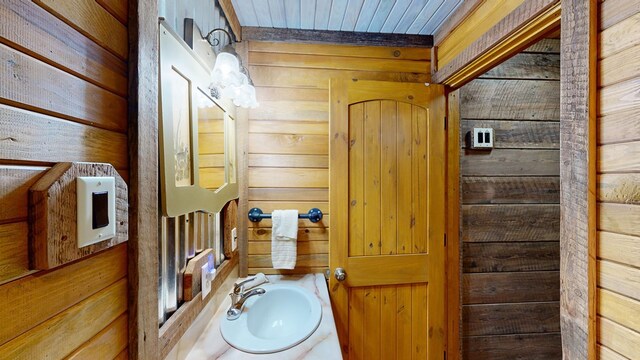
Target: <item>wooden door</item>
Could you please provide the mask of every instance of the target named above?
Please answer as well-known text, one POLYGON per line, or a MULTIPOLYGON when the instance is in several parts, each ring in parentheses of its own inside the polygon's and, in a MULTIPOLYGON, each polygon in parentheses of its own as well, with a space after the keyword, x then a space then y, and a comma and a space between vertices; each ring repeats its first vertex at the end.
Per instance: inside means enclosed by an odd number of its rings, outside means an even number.
POLYGON ((445 103, 442 85, 346 80, 331 80, 330 205, 330 271, 343 267, 347 279, 339 282, 333 274, 330 279, 331 297, 344 355, 351 359, 443 359, 445 346, 445 246, 444 241, 445 215, 445 103))

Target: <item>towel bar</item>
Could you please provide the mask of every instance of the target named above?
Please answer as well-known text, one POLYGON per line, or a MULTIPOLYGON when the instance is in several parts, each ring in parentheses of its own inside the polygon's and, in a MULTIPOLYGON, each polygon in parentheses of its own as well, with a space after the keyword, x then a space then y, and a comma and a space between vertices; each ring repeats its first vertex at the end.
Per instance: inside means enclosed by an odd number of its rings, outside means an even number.
MULTIPOLYGON (((259 222, 263 219, 271 219, 273 214, 266 214, 259 208, 251 208, 248 214, 248 217, 251 222, 259 222)), ((317 208, 311 208, 307 214, 299 214, 297 218, 304 219, 308 219, 314 223, 318 222, 322 219, 323 215, 322 211, 317 208)))

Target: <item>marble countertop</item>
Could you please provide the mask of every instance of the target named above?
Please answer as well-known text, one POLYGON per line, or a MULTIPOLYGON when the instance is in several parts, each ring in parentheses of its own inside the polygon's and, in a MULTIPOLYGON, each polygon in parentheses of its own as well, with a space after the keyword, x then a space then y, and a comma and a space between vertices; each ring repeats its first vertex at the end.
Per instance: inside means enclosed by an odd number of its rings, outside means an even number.
POLYGON ((291 276, 269 275, 269 282, 275 284, 295 284, 305 288, 317 295, 322 307, 322 320, 317 330, 308 338, 298 345, 286 350, 271 354, 250 354, 231 347, 222 337, 219 326, 221 319, 225 314, 230 305, 230 300, 229 296, 222 303, 202 334, 197 340, 185 359, 191 360, 214 359, 262 359, 266 360, 275 359, 281 360, 294 359, 342 359, 340 347, 330 302, 326 280, 322 274, 306 274, 308 275, 291 276))

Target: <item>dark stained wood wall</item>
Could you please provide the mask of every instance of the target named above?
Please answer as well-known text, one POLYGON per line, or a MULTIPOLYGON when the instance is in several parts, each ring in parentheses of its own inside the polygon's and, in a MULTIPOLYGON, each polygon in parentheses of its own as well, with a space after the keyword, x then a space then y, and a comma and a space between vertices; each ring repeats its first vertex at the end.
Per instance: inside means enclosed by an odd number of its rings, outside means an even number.
POLYGON ((465 135, 475 127, 493 127, 495 132, 493 151, 461 150, 460 168, 462 195, 462 341, 464 359, 559 359, 561 355, 559 316, 559 110, 560 101, 559 39, 545 39, 466 85, 460 89, 461 144, 465 144, 465 135))
POLYGON ((128 180, 127 119, 128 58, 127 0, 64 0, 3 0, 0 6, 0 301, 0 359, 60 359, 72 356, 83 358, 110 359, 127 355, 127 248, 124 244, 71 264, 49 271, 33 272, 28 269, 28 251, 27 194, 29 187, 55 163, 71 161, 103 162, 112 163, 124 178, 128 180))
POLYGON ((597 210, 597 328, 598 354, 601 359, 638 359, 640 355, 640 49, 640 0, 609 0, 600 3, 599 11, 598 98, 597 142, 597 210))

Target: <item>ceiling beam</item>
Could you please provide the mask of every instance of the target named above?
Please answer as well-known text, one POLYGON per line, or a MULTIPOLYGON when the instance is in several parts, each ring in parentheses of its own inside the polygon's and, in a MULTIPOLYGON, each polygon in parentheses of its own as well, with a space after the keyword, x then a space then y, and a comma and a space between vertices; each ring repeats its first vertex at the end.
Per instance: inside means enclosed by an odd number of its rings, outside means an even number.
POLYGON ((474 11, 483 3, 483 0, 466 0, 461 3, 452 15, 447 18, 442 25, 434 34, 434 41, 437 46, 459 25, 474 11))
POLYGON ((428 48, 433 47, 433 36, 428 35, 395 34, 383 33, 349 32, 322 30, 308 30, 276 28, 248 27, 242 27, 243 40, 300 43, 313 43, 336 44, 363 46, 415 47, 428 48))
POLYGON ((237 41, 242 41, 242 28, 239 21, 231 0, 218 0, 219 4, 230 27, 231 27, 232 31, 235 36, 237 41))

